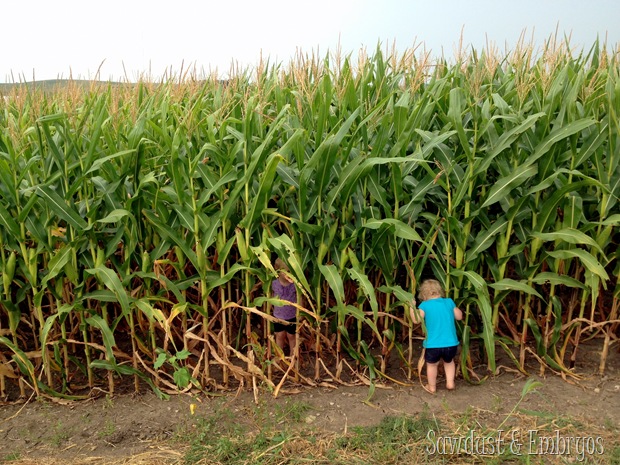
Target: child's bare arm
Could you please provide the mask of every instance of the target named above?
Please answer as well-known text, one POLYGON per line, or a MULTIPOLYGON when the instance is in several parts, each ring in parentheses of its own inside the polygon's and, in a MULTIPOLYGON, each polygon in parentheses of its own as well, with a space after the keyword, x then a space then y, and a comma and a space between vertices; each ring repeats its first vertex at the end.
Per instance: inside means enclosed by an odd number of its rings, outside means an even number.
POLYGON ((410 307, 410 315, 413 322, 413 323, 417 324, 421 323, 422 319, 423 319, 425 314, 423 310, 421 310, 415 306, 415 302, 414 300, 413 306, 410 307))
POLYGON ((454 316, 456 320, 462 320, 463 318, 463 314, 461 310, 457 307, 455 307, 454 310, 454 316))

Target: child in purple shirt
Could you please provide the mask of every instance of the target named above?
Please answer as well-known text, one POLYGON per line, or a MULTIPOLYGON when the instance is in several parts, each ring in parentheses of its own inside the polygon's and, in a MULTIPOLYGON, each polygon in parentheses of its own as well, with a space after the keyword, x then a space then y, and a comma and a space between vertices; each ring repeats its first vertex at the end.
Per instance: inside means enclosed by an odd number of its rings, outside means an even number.
MULTIPOLYGON (((293 355, 296 344, 296 324, 297 314, 296 307, 290 304, 286 304, 281 306, 274 306, 273 313, 274 316, 289 323, 289 324, 274 322, 275 342, 284 351, 285 342, 288 340, 290 355, 293 355)), ((288 275, 289 270, 284 261, 279 258, 275 262, 275 268, 278 273, 278 278, 272 281, 272 292, 273 296, 285 301, 297 304, 297 294, 295 285, 292 280, 288 275)))

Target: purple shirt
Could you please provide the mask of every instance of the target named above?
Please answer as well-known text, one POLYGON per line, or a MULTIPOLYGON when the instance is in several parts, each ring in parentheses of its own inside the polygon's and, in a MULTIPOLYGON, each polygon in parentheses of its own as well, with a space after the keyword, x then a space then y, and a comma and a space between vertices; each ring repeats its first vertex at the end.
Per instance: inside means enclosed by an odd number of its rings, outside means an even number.
MULTIPOLYGON (((282 285, 278 279, 272 280, 272 288, 273 296, 290 302, 297 303, 296 289, 294 283, 290 283, 286 285, 282 285)), ((296 318, 296 308, 292 305, 276 306, 274 305, 273 315, 278 318, 286 320, 291 320, 296 318)))

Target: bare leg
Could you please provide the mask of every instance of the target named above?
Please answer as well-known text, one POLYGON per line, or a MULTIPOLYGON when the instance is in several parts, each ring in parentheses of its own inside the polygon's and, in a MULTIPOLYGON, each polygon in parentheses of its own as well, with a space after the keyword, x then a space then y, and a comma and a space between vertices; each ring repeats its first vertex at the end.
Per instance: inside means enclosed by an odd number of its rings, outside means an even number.
POLYGON ((289 346, 289 352, 291 357, 295 354, 296 344, 296 335, 295 333, 291 334, 286 332, 289 346))
POLYGON ((280 331, 275 333, 275 340, 278 347, 283 351, 284 351, 285 342, 286 338, 286 331, 280 331))
POLYGON ((455 363, 453 359, 450 363, 445 363, 444 361, 444 369, 446 377, 446 388, 449 390, 453 390, 455 387, 455 363))
POLYGON ((438 363, 427 363, 428 390, 433 393, 436 391, 436 383, 438 371, 438 363))

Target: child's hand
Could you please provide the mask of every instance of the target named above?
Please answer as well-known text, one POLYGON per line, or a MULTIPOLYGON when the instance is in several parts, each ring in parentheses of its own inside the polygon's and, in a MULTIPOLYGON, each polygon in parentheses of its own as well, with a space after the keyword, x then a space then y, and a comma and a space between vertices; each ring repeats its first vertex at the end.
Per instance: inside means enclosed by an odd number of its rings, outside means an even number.
POLYGON ((421 310, 416 308, 415 305, 415 300, 414 300, 412 305, 409 310, 410 310, 410 315, 413 323, 417 324, 421 323, 421 321, 424 317, 424 312, 421 310))

